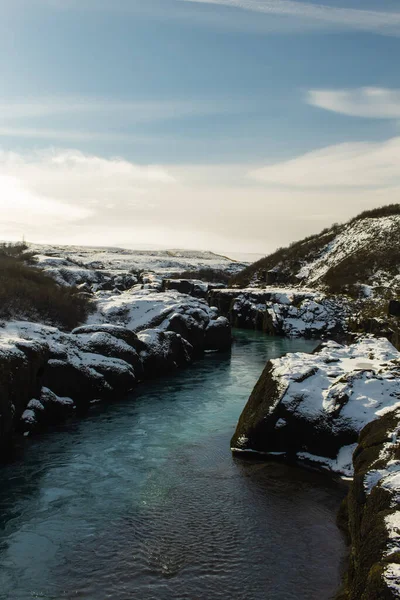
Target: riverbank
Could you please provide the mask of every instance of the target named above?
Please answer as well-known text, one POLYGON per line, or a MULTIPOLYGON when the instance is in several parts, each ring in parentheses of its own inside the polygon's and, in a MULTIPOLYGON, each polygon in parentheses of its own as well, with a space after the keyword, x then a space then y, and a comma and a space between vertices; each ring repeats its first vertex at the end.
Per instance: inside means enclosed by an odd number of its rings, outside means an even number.
POLYGON ((342 346, 332 341, 321 344, 314 354, 294 353, 268 362, 243 411, 231 442, 233 454, 269 457, 277 455, 291 462, 298 461, 354 480, 340 515, 340 524, 348 533, 351 550, 346 581, 339 597, 343 600, 377 600, 398 598, 400 593, 400 446, 399 442, 400 422, 400 354, 387 339, 364 336, 351 346, 342 346))
POLYGON ((27 433, 43 429, 50 424, 58 423, 73 411, 84 413, 92 403, 101 400, 111 401, 126 395, 140 381, 155 378, 187 365, 207 351, 228 350, 231 344, 230 324, 203 300, 175 292, 164 292, 148 289, 139 289, 116 294, 109 293, 99 300, 97 312, 92 314, 87 324, 68 333, 44 324, 13 320, 0 325, 0 357, 1 411, 0 444, 5 455, 16 432, 27 433))
POLYGON ((31 600, 32 593, 53 599, 83 596, 86 600, 132 597, 192 600, 196 598, 247 600, 264 600, 267 591, 270 600, 318 600, 331 597, 340 583, 341 565, 345 551, 343 539, 336 526, 336 513, 345 492, 328 478, 288 466, 232 460, 228 444, 245 399, 249 395, 267 359, 279 357, 286 352, 312 350, 314 342, 267 337, 254 331, 235 332, 232 353, 212 353, 197 361, 190 368, 172 372, 167 378, 150 381, 136 387, 131 395, 112 404, 94 405, 84 419, 74 419, 50 433, 22 439, 21 459, 2 469, 0 551, 0 583, 4 599, 31 600))

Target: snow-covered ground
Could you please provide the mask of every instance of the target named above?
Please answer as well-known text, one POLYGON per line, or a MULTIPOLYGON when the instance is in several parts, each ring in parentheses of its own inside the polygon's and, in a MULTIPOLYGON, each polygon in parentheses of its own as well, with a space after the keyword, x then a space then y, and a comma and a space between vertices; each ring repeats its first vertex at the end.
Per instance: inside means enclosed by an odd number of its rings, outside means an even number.
MULTIPOLYGON (((333 240, 327 244, 315 259, 304 264, 296 276, 301 282, 311 285, 316 283, 331 269, 338 265, 348 256, 369 248, 371 244, 378 245, 385 245, 395 233, 396 236, 400 227, 400 215, 394 215, 373 219, 361 219, 348 224, 344 228, 333 240)), ((379 273, 376 273, 376 279, 379 280, 379 273)))
POLYGON ((39 266, 47 270, 63 269, 71 272, 71 281, 82 276, 82 271, 89 270, 94 272, 107 271, 114 275, 143 271, 153 271, 165 277, 176 273, 201 269, 213 269, 225 271, 233 274, 238 272, 247 265, 242 262, 236 261, 227 257, 204 251, 176 250, 133 250, 120 248, 42 245, 32 244, 29 249, 37 254, 39 266))

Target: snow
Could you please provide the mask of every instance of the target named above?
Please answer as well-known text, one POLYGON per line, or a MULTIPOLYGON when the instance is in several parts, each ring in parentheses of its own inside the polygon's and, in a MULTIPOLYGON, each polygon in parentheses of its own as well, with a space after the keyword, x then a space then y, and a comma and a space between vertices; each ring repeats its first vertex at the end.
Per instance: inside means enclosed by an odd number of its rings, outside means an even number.
POLYGON ((26 409, 23 413, 21 419, 26 425, 32 425, 36 423, 36 419, 35 412, 31 409, 26 409))
POLYGON ((396 597, 400 598, 400 565, 395 563, 390 563, 386 568, 384 572, 384 579, 386 584, 391 590, 395 595, 396 597))
POLYGON ((350 313, 349 303, 342 298, 337 299, 320 292, 307 289, 286 288, 270 286, 263 288, 224 289, 214 293, 216 297, 224 298, 226 296, 234 299, 232 310, 232 317, 254 325, 267 314, 269 318, 275 333, 289 337, 319 337, 331 333, 334 328, 345 331, 347 318, 350 313))
POLYGON ((347 446, 343 446, 340 450, 336 458, 337 459, 330 459, 326 457, 317 456, 306 452, 300 452, 297 454, 297 458, 308 462, 315 463, 322 468, 338 474, 347 479, 353 477, 353 469, 352 460, 353 454, 358 444, 352 444, 347 446))
MULTIPOLYGON (((344 433, 345 437, 356 440, 358 435, 365 426, 388 412, 400 409, 400 378, 397 376, 400 370, 400 354, 387 339, 364 336, 352 345, 344 346, 333 341, 325 342, 316 354, 292 353, 270 361, 270 376, 275 383, 274 401, 269 400, 264 419, 270 418, 279 407, 280 415, 274 425, 277 436, 285 435, 285 428, 289 421, 293 428, 297 419, 308 422, 322 431, 331 431, 333 435, 344 433)), ((307 451, 307 442, 297 455, 298 459, 316 463, 321 467, 350 478, 353 473, 352 456, 356 446, 355 442, 339 448, 336 457, 317 456, 307 451)), ((400 489, 399 464, 391 466, 391 473, 370 473, 365 488, 369 490, 385 476, 384 487, 400 489)), ((391 443, 395 445, 399 436, 397 430, 391 433, 391 443)), ((238 447, 239 451, 255 451, 251 447, 238 447)), ((242 446, 246 446, 248 441, 245 437, 242 446)))
POLYGON ((153 271, 157 274, 166 277, 176 273, 201 269, 213 269, 226 271, 233 274, 238 272, 246 266, 247 262, 239 262, 221 255, 206 251, 176 250, 139 250, 119 248, 72 246, 44 245, 33 244, 28 248, 32 251, 36 252, 40 266, 48 270, 51 275, 57 277, 57 273, 62 269, 61 279, 65 276, 77 282, 87 281, 88 276, 94 278, 104 272, 114 277, 120 274, 131 272, 153 271))
POLYGON ((304 417, 314 420, 323 414, 337 413, 336 420, 336 427, 350 428, 359 432, 368 423, 383 415, 388 409, 392 410, 400 406, 400 381, 393 376, 393 370, 397 365, 391 362, 400 357, 398 351, 384 338, 366 337, 357 343, 346 347, 332 341, 326 342, 319 353, 311 355, 300 353, 293 353, 272 361, 274 377, 282 387, 286 386, 286 391, 280 403, 289 407, 299 404, 296 410, 304 417))

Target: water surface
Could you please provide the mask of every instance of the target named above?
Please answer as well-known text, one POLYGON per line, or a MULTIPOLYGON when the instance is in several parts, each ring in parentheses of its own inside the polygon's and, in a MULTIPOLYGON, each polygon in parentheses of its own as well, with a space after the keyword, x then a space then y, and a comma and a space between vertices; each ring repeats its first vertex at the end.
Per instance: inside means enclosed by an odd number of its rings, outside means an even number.
POLYGON ((86 419, 72 422, 60 430, 27 441, 22 458, 1 470, 0 515, 0 600, 62 599, 109 600, 322 600, 330 598, 339 584, 339 564, 343 554, 343 542, 335 524, 335 514, 344 491, 326 477, 279 464, 233 460, 228 445, 241 411, 268 357, 276 357, 287 351, 312 350, 314 342, 269 338, 258 332, 237 332, 232 355, 212 354, 188 369, 156 382, 141 385, 128 399, 106 407, 95 407, 86 419))

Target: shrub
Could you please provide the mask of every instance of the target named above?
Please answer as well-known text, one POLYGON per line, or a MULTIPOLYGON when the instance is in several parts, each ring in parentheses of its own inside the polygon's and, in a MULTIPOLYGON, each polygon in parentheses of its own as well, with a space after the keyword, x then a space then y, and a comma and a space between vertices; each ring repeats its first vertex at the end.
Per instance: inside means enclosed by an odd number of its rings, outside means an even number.
POLYGON ((91 300, 82 294, 74 287, 61 287, 43 271, 33 265, 33 254, 28 252, 25 244, 1 244, 0 249, 0 318, 6 319, 17 318, 35 320, 59 326, 65 329, 71 329, 82 323, 93 308, 91 300))
POLYGON ((275 269, 279 272, 279 283, 299 283, 295 275, 309 258, 315 259, 316 255, 323 250, 326 245, 333 240, 344 226, 336 224, 329 229, 325 229, 319 234, 310 236, 300 241, 291 243, 287 248, 279 248, 271 254, 246 267, 244 270, 230 279, 230 284, 243 287, 249 284, 252 280, 261 278, 263 272, 275 269))
POLYGON ((379 218, 383 217, 396 215, 400 215, 400 204, 395 203, 383 206, 373 209, 364 211, 349 221, 352 223, 358 220, 369 218, 379 218))

